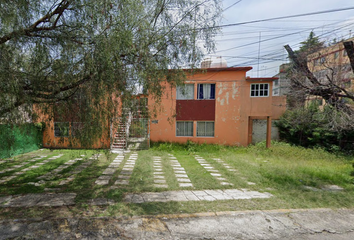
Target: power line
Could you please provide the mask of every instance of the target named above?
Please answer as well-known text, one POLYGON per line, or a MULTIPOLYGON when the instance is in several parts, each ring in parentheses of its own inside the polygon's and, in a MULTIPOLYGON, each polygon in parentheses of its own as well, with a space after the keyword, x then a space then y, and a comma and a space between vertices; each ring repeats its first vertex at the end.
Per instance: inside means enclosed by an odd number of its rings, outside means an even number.
POLYGON ((232 7, 237 4, 241 2, 243 0, 240 0, 236 2, 231 5, 223 10, 223 12, 224 12, 232 7))
POLYGON ((216 28, 221 28, 249 24, 261 22, 277 20, 291 18, 301 17, 306 16, 323 14, 327 13, 338 12, 342 11, 353 10, 354 8, 354 7, 346 7, 348 8, 343 8, 327 10, 314 12, 301 14, 291 15, 279 17, 264 19, 250 21, 237 23, 221 25, 217 26, 212 26, 203 28, 195 29, 198 30, 202 30, 216 28))

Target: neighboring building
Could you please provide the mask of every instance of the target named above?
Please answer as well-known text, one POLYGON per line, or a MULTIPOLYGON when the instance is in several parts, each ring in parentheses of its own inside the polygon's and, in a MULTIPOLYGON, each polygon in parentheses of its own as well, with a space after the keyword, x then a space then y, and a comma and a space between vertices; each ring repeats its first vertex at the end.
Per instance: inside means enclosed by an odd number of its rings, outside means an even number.
POLYGON ((274 76, 274 78, 278 78, 277 79, 273 81, 273 86, 272 95, 275 96, 282 96, 286 95, 290 92, 291 82, 289 78, 288 77, 288 69, 290 68, 290 64, 281 64, 279 68, 279 73, 274 76))
MULTIPOLYGON (((309 69, 319 81, 323 84, 329 83, 329 80, 333 81, 333 83, 351 92, 354 92, 354 77, 353 70, 351 67, 350 62, 343 44, 343 41, 337 43, 322 49, 308 56, 308 65, 309 69)), ((344 41, 354 41, 354 38, 351 38, 344 41)))

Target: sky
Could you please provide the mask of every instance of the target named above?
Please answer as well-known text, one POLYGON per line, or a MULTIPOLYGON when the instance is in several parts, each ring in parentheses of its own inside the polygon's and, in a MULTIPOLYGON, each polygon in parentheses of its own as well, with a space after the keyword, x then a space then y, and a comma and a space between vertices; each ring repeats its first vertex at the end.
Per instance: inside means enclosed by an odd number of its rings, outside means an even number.
POLYGON ((223 27, 220 32, 216 37, 216 51, 210 56, 221 56, 227 61, 228 67, 236 66, 250 66, 254 68, 246 74, 251 77, 271 77, 277 74, 281 64, 288 62, 287 54, 283 46, 288 44, 295 50, 299 48, 301 42, 305 40, 309 35, 311 31, 323 41, 327 44, 331 43, 335 40, 341 40, 354 36, 354 0, 223 0, 223 16, 220 25, 243 23, 258 20, 263 20, 256 23, 248 23, 235 26, 223 27), (331 10, 343 9, 346 8, 353 8, 349 10, 283 19, 279 20, 263 21, 268 19, 331 10))

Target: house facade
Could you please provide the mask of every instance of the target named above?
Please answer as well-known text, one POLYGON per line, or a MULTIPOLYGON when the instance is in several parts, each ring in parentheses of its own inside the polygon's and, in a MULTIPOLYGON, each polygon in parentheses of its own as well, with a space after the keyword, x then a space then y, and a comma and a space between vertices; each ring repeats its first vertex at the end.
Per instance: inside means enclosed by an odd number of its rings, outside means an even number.
POLYGON ((156 103, 153 98, 149 98, 149 109, 156 109, 156 115, 151 117, 150 132, 150 137, 151 141, 175 142, 184 143, 189 140, 199 143, 219 144, 245 146, 251 143, 255 133, 253 133, 253 120, 260 120, 266 121, 266 127, 267 139, 270 140, 271 134, 271 123, 272 119, 278 119, 286 109, 286 101, 285 96, 272 96, 272 82, 278 78, 252 78, 246 77, 247 71, 251 70, 251 67, 231 67, 227 68, 206 68, 203 72, 188 75, 187 80, 183 86, 173 87, 165 84, 165 92, 160 102, 156 103))
MULTIPOLYGON (((246 77, 247 71, 251 70, 251 67, 226 67, 221 68, 208 68, 189 75, 186 69, 187 79, 184 85, 175 87, 163 81, 164 90, 161 100, 157 102, 153 96, 145 95, 137 96, 139 111, 122 111, 118 109, 121 115, 114 119, 103 119, 100 125, 104 130, 102 136, 95 140, 91 148, 127 148, 131 143, 138 148, 149 146, 150 141, 159 142, 157 141, 185 143, 189 140, 199 143, 219 144, 245 146, 253 142, 252 139, 268 140, 269 144, 272 136, 272 120, 278 119, 286 109, 286 96, 272 96, 272 82, 278 78, 254 78, 246 77), (148 108, 148 114, 142 114, 141 108, 148 108)), ((73 141, 82 124, 79 120, 75 120, 75 111, 65 111, 72 114, 55 114, 51 116, 43 116, 42 120, 47 122, 43 135, 43 146, 49 148, 82 148, 81 144, 73 141)), ((131 109, 119 104, 118 108, 131 109)))

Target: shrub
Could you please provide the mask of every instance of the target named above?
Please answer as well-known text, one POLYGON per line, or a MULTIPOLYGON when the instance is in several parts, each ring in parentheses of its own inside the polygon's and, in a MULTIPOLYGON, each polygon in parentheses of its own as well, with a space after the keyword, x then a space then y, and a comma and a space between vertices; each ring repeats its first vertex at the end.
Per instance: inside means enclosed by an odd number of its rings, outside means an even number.
POLYGON ((287 141, 287 142, 305 147, 319 147, 324 148, 329 151, 345 151, 349 152, 354 150, 354 127, 351 122, 351 117, 344 113, 338 111, 327 105, 322 111, 315 105, 311 105, 306 108, 300 108, 286 111, 277 124, 279 130, 280 138, 287 141))
POLYGON ((44 125, 40 123, 41 124, 35 123, 25 123, 27 124, 17 125, 4 124, 0 125, 0 158, 5 158, 39 149, 42 145, 42 134, 44 125))

